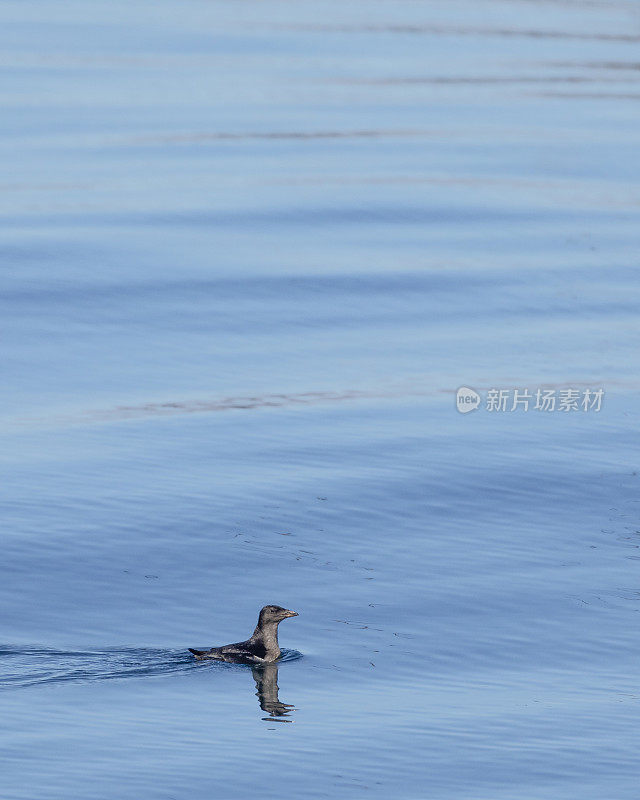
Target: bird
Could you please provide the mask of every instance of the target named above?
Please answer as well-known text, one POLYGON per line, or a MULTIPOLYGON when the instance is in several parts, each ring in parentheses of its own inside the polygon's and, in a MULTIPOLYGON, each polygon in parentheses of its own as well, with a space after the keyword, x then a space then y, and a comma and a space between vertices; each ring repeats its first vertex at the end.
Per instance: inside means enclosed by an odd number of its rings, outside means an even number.
POLYGON ((261 664, 274 662, 280 657, 281 651, 278 642, 278 624, 285 619, 298 616, 297 612, 289 610, 277 605, 266 605, 260 610, 258 623, 251 637, 245 641, 203 650, 188 648, 198 661, 210 659, 228 662, 261 664))

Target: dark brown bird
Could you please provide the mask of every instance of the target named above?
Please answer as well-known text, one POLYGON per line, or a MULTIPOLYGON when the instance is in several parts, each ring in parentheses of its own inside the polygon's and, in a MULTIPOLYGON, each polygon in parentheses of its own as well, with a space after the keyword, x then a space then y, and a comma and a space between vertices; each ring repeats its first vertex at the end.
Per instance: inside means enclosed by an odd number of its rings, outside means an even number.
POLYGON ((199 660, 211 659, 229 662, 248 663, 270 663, 275 661, 280 657, 281 653, 278 642, 278 624, 285 619, 297 616, 297 613, 276 605, 266 605, 260 611, 258 623, 251 637, 245 641, 206 650, 188 649, 199 660))

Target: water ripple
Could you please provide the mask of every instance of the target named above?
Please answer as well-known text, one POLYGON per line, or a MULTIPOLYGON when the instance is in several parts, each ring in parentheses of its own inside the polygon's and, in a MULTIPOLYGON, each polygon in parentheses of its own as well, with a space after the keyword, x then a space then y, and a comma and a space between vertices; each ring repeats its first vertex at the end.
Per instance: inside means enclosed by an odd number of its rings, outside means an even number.
MULTIPOLYGON (((149 677, 189 671, 204 664, 212 669, 247 668, 243 665, 229 664, 223 662, 198 662, 184 649, 138 648, 112 648, 94 651, 74 651, 40 647, 16 647, 0 645, 0 689, 17 689, 54 683, 75 682, 91 682, 120 679, 149 677)), ((302 654, 295 650, 283 649, 280 663, 301 659, 302 654)))
POLYGON ((132 405, 121 405, 110 408, 87 410, 73 415, 21 418, 18 423, 25 425, 34 424, 74 424, 104 422, 115 422, 125 420, 151 417, 193 414, 299 406, 305 406, 365 399, 382 399, 425 395, 424 391, 415 389, 395 390, 381 390, 360 390, 306 392, 291 394, 271 394, 247 396, 225 397, 215 399, 189 400, 181 400, 162 402, 150 402, 132 405))
POLYGON ((443 36, 502 37, 517 37, 539 39, 556 39, 634 43, 640 41, 640 35, 635 33, 553 30, 502 28, 487 28, 466 26, 418 24, 304 24, 285 26, 285 30, 316 33, 357 33, 408 34, 443 36))

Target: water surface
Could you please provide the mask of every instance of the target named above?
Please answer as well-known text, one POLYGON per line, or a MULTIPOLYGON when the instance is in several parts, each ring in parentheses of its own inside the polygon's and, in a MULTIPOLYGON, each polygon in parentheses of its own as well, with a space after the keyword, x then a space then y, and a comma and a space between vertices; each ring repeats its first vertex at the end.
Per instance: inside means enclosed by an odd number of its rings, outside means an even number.
POLYGON ((0 724, 2 800, 186 798, 195 794, 460 800, 630 800, 637 797, 638 637, 640 534, 637 451, 638 377, 638 3, 632 2, 378 0, 374 2, 177 0, 83 3, 3 3, 0 163, 2 362, 0 724), (454 391, 463 384, 484 394, 491 388, 605 388, 601 412, 456 412, 454 391), (186 650, 248 637, 264 603, 278 603, 301 613, 281 626, 282 662, 266 669, 194 662, 186 650))

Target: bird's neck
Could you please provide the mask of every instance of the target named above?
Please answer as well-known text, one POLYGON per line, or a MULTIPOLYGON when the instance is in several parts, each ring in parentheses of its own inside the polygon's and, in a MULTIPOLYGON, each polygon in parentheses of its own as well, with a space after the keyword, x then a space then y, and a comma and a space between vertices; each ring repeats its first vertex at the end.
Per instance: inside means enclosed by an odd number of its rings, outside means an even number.
POLYGON ((268 654, 274 657, 278 657, 280 654, 280 650, 278 640, 278 625, 275 623, 267 623, 262 626, 258 625, 255 629, 252 638, 260 641, 263 643, 268 654))

